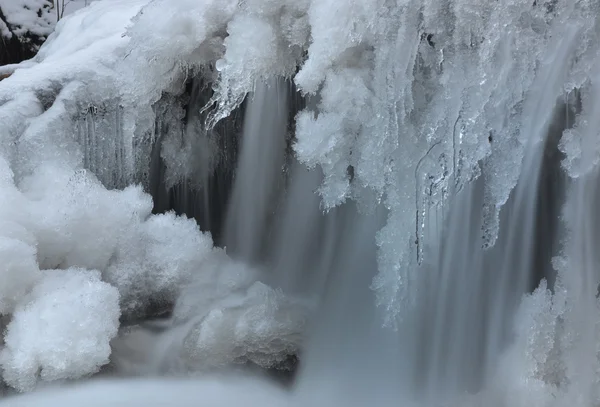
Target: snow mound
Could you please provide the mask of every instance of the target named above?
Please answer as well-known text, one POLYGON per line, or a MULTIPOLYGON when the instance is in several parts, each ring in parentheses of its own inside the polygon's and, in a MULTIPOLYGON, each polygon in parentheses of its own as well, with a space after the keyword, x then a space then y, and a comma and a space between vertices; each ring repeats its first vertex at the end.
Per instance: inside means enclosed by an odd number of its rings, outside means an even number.
POLYGON ((118 301, 118 291, 113 287, 101 281, 99 272, 76 269, 44 271, 42 279, 16 309, 5 336, 5 346, 0 355, 0 363, 3 369, 5 382, 20 391, 30 390, 34 388, 38 379, 50 381, 78 378, 98 371, 102 365, 107 363, 111 351, 109 342, 117 334, 120 312, 118 301))
POLYGON ((142 315, 152 300, 168 304, 174 304, 178 297, 181 289, 197 274, 212 276, 205 263, 211 254, 213 245, 210 236, 203 235, 194 220, 175 216, 172 212, 150 217, 136 228, 129 231, 124 237, 114 254, 113 263, 105 269, 104 278, 118 288, 122 294, 122 305, 124 313, 128 315, 142 315))
POLYGON ((95 373, 108 362, 111 351, 109 344, 117 332, 120 317, 127 319, 144 316, 151 302, 175 303, 186 283, 206 268, 209 278, 216 278, 211 269, 203 264, 213 251, 211 236, 203 235, 195 221, 170 214, 151 216, 152 200, 139 186, 131 186, 121 190, 108 190, 87 170, 70 168, 60 161, 41 165, 17 185, 13 183, 14 176, 6 161, 0 157, 0 249, 2 285, 0 289, 0 314, 7 317, 9 322, 0 359, 5 382, 20 391, 33 390, 38 380, 47 381, 74 379, 95 373))

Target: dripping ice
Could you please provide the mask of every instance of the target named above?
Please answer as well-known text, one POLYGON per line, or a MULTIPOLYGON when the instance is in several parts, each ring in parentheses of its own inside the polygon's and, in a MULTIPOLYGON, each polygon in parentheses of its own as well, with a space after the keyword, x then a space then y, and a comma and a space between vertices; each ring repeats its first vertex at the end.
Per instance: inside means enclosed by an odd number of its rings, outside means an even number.
POLYGON ((267 369, 287 363, 290 355, 300 355, 300 370, 290 394, 257 382, 225 377, 171 381, 90 383, 69 392, 24 396, 24 406, 51 399, 65 406, 85 400, 109 404, 118 395, 139 405, 168 391, 187 402, 353 405, 405 403, 419 405, 592 406, 598 403, 597 262, 595 253, 598 146, 598 6, 595 1, 367 1, 101 0, 64 19, 34 59, 11 69, 11 76, 0 83, 0 270, 6 283, 0 291, 0 311, 5 332, 0 359, 5 384, 21 392, 94 375, 220 375, 223 368, 251 364, 267 369), (173 313, 157 334, 135 325, 164 307, 173 313))

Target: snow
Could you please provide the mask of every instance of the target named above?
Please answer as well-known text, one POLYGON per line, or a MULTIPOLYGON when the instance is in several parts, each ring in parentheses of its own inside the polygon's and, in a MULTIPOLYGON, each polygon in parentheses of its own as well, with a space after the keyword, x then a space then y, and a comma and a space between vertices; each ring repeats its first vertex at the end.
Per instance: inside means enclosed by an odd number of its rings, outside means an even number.
POLYGON ((147 1, 143 0, 119 1, 97 2, 64 20, 58 24, 55 31, 33 60, 34 64, 27 64, 28 72, 20 73, 21 69, 17 69, 9 81, 5 81, 0 92, 0 99, 9 98, 13 89, 37 89, 49 87, 52 81, 65 84, 76 78, 80 81, 97 81, 101 83, 109 74, 113 80, 115 65, 124 55, 123 48, 127 43, 127 39, 123 37, 126 25, 147 1))
POLYGON ((12 36, 12 34, 8 27, 4 21, 5 20, 0 19, 0 37, 9 38, 13 37, 12 36))
POLYGON ((52 14, 51 3, 49 0, 0 0, 0 8, 5 16, 7 22, 13 29, 14 34, 21 37, 28 33, 43 37, 47 37, 53 30, 56 23, 56 16, 52 14))
MULTIPOLYGON (((119 60, 118 49, 123 50, 127 40, 122 37, 127 24, 146 2, 142 1, 99 2, 58 23, 55 32, 34 60, 21 64, 0 87, 0 161, 1 187, 0 224, 5 225, 0 231, 3 284, 0 294, 0 312, 10 318, 1 359, 5 382, 21 391, 34 389, 38 380, 50 381, 76 378, 94 373, 109 360, 111 339, 116 336, 122 304, 126 316, 140 310, 132 304, 139 286, 124 284, 114 276, 115 263, 130 264, 142 269, 142 275, 155 284, 142 291, 144 299, 168 287, 170 296, 175 296, 182 276, 198 270, 191 263, 185 271, 165 266, 166 257, 135 257, 135 252, 125 255, 119 253, 131 239, 146 235, 162 237, 159 231, 164 225, 150 217, 152 202, 139 186, 133 185, 123 190, 107 190, 92 173, 83 168, 84 155, 74 137, 76 126, 71 122, 72 102, 90 94, 101 100, 108 94, 103 86, 96 86, 97 93, 90 92, 94 85, 115 79, 115 63, 119 60), (115 287, 100 281, 110 275, 116 278, 115 287)), ((212 247, 211 238, 203 236, 194 224, 188 233, 176 231, 175 235, 196 244, 203 239, 212 247)), ((159 240, 152 247, 152 254, 160 253, 161 245, 169 244, 170 240, 159 240)), ((193 257, 197 252, 195 246, 189 253, 193 257)))
MULTIPOLYGON (((122 307, 125 312, 139 313, 146 309, 149 299, 160 299, 168 303, 175 303, 179 294, 179 288, 186 286, 198 270, 210 275, 204 262, 213 255, 212 239, 202 234, 194 220, 176 216, 172 213, 149 217, 136 228, 125 233, 118 245, 111 252, 113 258, 111 264, 105 268, 104 278, 118 288, 122 294, 122 307)), ((143 195, 140 190, 130 191, 149 203, 148 195, 143 195)), ((134 201, 128 196, 122 203, 134 201)))
POLYGON ((109 341, 116 336, 120 314, 118 302, 118 290, 106 283, 100 282, 100 272, 78 269, 45 271, 41 280, 28 295, 14 313, 5 335, 5 346, 0 355, 0 361, 5 382, 20 391, 33 390, 38 379, 49 381, 79 378, 98 371, 102 365, 106 364, 111 351, 109 341))
POLYGON ((0 300, 0 311, 4 314, 11 313, 20 300, 31 288, 39 277, 40 272, 35 257, 35 246, 27 243, 15 237, 10 237, 10 235, 22 234, 27 241, 27 231, 17 224, 6 222, 2 222, 5 236, 0 238, 0 254, 4 260, 1 270, 2 280, 6 282, 2 286, 0 300))
MULTIPOLYGON (((59 18, 53 5, 50 0, 0 0, 0 8, 7 19, 5 21, 0 20, 0 36, 7 38, 11 38, 13 34, 22 37, 29 34, 33 34, 45 38, 52 33, 59 18)), ((66 0, 64 4, 64 10, 61 8, 62 17, 72 14, 92 3, 92 0, 66 0)))

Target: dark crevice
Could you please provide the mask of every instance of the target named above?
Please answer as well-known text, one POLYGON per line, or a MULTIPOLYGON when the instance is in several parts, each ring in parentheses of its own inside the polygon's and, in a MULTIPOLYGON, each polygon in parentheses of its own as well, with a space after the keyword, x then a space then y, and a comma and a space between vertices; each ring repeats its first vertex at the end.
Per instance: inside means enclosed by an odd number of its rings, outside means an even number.
MULTIPOLYGON (((153 213, 163 213, 169 211, 195 219, 203 231, 211 233, 215 245, 224 246, 223 236, 226 212, 235 177, 235 170, 240 137, 242 137, 243 121, 247 103, 246 99, 239 108, 235 109, 229 117, 218 122, 213 130, 209 130, 209 137, 216 141, 219 154, 217 161, 208 178, 204 180, 194 179, 183 180, 173 187, 167 187, 166 178, 166 165, 161 155, 161 150, 168 128, 157 128, 155 136, 157 141, 153 150, 150 176, 149 191, 154 201, 153 213)), ((196 117, 200 107, 204 106, 213 96, 213 91, 209 83, 205 83, 201 77, 188 80, 184 93, 178 99, 186 113, 183 119, 183 131, 206 131, 192 126, 193 121, 203 121, 204 117, 196 117)), ((296 114, 306 106, 305 100, 296 89, 294 84, 290 81, 288 124, 287 146, 288 158, 292 158, 292 147, 294 140, 296 114)))
POLYGON ((558 146, 564 130, 568 129, 573 127, 575 118, 581 110, 581 95, 575 91, 572 100, 561 101, 555 110, 555 114, 548 130, 538 187, 536 203, 537 208, 534 228, 535 232, 534 245, 532 249, 533 257, 531 278, 529 284, 530 293, 539 286, 541 280, 545 278, 548 283, 548 288, 553 289, 556 276, 556 272, 552 265, 552 258, 558 251, 561 241, 561 237, 564 233, 561 218, 561 211, 566 198, 567 178, 561 165, 565 155, 559 150, 558 146))
MULTIPOLYGON (((33 58, 36 54, 39 48, 46 39, 45 37, 36 35, 30 32, 27 32, 21 37, 14 34, 9 38, 0 35, 0 66, 4 65, 20 63, 21 62, 33 58)), ((0 22, 3 22, 12 34, 18 28, 9 23, 1 7, 0 8, 0 22)), ((43 9, 49 7, 49 3, 37 11, 38 16, 41 16, 43 9)))

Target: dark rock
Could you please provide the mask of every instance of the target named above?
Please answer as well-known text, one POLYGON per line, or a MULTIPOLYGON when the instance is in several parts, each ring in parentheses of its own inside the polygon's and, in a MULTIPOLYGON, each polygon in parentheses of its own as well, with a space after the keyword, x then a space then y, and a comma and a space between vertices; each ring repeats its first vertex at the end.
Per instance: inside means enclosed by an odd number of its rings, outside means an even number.
MULTIPOLYGON (((39 33, 35 33, 27 31, 22 34, 16 34, 24 28, 11 22, 0 6, 0 26, 6 25, 11 34, 7 36, 0 34, 0 66, 18 63, 33 58, 47 37, 39 33)), ((51 0, 46 0, 43 6, 37 10, 31 10, 31 12, 36 14, 42 21, 50 12, 53 6, 51 0)), ((50 32, 52 27, 48 26, 48 32, 50 32)), ((4 78, 0 75, 0 80, 4 78)))

